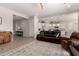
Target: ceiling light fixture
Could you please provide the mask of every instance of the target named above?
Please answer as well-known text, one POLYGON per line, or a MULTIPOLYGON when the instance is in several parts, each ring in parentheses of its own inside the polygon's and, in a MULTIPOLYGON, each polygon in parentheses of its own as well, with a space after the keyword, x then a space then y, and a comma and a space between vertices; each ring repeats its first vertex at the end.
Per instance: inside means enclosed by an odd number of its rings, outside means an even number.
POLYGON ((63 4, 66 5, 69 9, 71 6, 71 5, 66 3, 63 4))
POLYGON ((53 25, 49 24, 50 27, 53 25))
POLYGON ((43 9, 43 4, 41 2, 40 5, 41 9, 43 9))
POLYGON ((55 26, 55 24, 52 25, 55 26))
POLYGON ((72 7, 70 6, 72 5, 67 5, 68 8, 72 7))

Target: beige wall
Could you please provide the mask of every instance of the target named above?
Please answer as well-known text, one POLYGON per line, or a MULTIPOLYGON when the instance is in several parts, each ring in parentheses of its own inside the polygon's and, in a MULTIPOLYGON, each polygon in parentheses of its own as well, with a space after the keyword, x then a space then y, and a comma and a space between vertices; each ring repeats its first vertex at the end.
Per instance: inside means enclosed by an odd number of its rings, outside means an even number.
POLYGON ((21 26, 23 30, 23 36, 25 37, 29 37, 29 24, 28 20, 22 20, 21 22, 21 26))
POLYGON ((41 26, 40 27, 39 19, 37 15, 34 16, 30 18, 29 19, 29 36, 36 38, 36 35, 39 34, 39 30, 38 30, 41 26))
POLYGON ((31 17, 27 20, 29 20, 29 35, 30 37, 34 37, 34 17, 31 17))
POLYGON ((9 31, 13 32, 13 15, 11 11, 2 7, 0 7, 0 17, 2 17, 2 24, 0 24, 0 31, 9 31))

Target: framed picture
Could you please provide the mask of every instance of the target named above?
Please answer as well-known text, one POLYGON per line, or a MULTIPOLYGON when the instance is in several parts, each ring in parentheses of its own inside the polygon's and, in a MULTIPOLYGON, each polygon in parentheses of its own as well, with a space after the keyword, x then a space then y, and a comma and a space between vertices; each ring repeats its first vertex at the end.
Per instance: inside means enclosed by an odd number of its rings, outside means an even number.
POLYGON ((0 24, 2 24, 2 17, 0 17, 0 24))

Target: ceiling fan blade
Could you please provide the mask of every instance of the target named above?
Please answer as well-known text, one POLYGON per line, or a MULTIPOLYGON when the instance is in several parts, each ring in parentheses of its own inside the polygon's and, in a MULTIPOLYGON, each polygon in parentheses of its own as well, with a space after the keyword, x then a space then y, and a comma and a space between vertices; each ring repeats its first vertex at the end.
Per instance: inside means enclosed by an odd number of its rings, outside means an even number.
POLYGON ((40 5, 41 9, 43 9, 43 4, 41 2, 40 5))

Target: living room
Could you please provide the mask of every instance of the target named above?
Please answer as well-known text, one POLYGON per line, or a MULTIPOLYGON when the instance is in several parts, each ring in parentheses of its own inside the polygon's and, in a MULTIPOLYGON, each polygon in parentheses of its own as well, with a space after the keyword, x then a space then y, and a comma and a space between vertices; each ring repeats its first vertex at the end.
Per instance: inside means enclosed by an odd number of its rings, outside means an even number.
POLYGON ((78 34, 79 30, 79 3, 0 3, 0 49, 1 47, 0 52, 1 53, 0 55, 9 56, 41 56, 39 55, 44 56, 72 56, 72 55, 74 56, 79 55, 79 52, 76 50, 79 49, 79 48, 75 49, 72 46, 73 43, 72 43, 73 40, 76 41, 76 43, 73 44, 76 44, 77 42, 79 38, 78 39, 79 32, 78 34), (52 32, 56 33, 55 34, 55 35, 51 33, 54 33, 52 32), (14 25, 17 23, 19 25, 14 25), (57 52, 58 47, 59 49, 57 52), (57 31, 55 32, 54 30, 55 30, 57 31), (4 53, 2 52, 5 51, 4 53), (70 39, 74 39, 72 40, 70 39), (53 49, 53 53, 52 51, 53 49), (75 54, 74 52, 75 50, 75 54))

